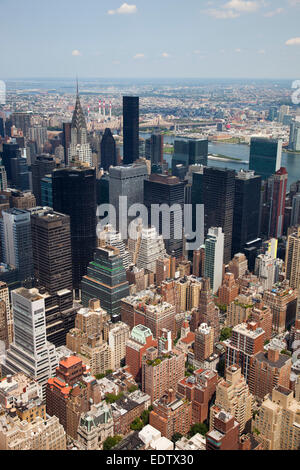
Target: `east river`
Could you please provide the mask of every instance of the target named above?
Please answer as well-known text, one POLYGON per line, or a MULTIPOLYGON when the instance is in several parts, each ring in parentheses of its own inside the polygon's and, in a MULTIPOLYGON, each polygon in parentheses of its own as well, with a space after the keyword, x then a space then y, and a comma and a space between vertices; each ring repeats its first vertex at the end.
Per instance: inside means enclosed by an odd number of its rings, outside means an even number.
MULTIPOLYGON (((239 158, 240 160, 249 162, 250 147, 248 145, 223 143, 209 143, 209 154, 213 154, 224 155, 230 157, 239 158)), ((288 175, 288 190, 291 183, 300 180, 300 153, 290 153, 283 151, 282 154, 282 160, 281 165, 287 169, 288 175)), ((235 161, 214 160, 208 159, 208 166, 223 167, 236 170, 244 169, 248 169, 248 164, 235 161)), ((173 144, 174 140, 174 136, 164 136, 164 143, 168 144, 173 144)), ((164 157, 171 167, 171 160, 172 156, 169 154, 165 154, 164 157)), ((151 134, 140 133, 140 136, 147 139, 151 134)))

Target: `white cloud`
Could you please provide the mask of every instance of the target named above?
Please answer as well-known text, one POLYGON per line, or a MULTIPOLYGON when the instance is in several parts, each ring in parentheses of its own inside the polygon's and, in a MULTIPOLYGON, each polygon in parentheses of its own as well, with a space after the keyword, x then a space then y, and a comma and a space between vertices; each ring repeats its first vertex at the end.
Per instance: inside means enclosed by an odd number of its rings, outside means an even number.
POLYGON ((146 56, 142 53, 138 53, 132 58, 137 59, 141 59, 145 57, 146 56))
POLYGON ((161 57, 165 58, 169 58, 170 56, 171 55, 166 52, 163 52, 161 55, 161 57))
POLYGON ((215 9, 210 9, 206 11, 207 14, 217 19, 231 19, 236 18, 240 16, 239 13, 229 10, 227 11, 215 9))
POLYGON ((237 53, 241 53, 241 49, 240 48, 236 48, 238 49, 235 49, 236 54, 237 53))
POLYGON ((300 37, 294 37, 296 38, 292 38, 288 40, 287 40, 285 44, 288 46, 290 46, 299 45, 300 47, 300 37))
POLYGON ((223 7, 223 8, 236 11, 239 12, 252 12, 256 11, 259 7, 260 6, 258 2, 257 1, 245 0, 230 0, 230 1, 226 3, 223 7))
POLYGON ((280 14, 285 10, 282 8, 278 8, 272 11, 270 11, 264 14, 265 17, 272 17, 278 14, 280 14))
POLYGON ((81 56, 81 52, 78 50, 76 49, 72 51, 72 56, 81 56))
POLYGON ((205 11, 206 13, 213 17, 217 19, 233 19, 238 17, 244 13, 251 13, 256 11, 260 8, 261 4, 257 1, 251 0, 229 0, 218 8, 211 8, 205 11))
POLYGON ((259 54, 264 54, 267 52, 263 49, 261 49, 256 52, 259 54))
POLYGON ((118 9, 114 10, 110 10, 107 12, 109 15, 120 14, 133 14, 137 12, 137 8, 136 5, 130 5, 126 3, 123 3, 118 9))

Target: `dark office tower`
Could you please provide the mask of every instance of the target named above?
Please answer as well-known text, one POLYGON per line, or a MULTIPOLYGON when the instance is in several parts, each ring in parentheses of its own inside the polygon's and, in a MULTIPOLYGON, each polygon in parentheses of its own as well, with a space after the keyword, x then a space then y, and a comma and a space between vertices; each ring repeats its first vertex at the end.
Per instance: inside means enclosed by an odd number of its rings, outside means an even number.
POLYGON ((249 169, 254 171, 262 177, 262 179, 266 179, 275 173, 279 170, 281 165, 282 149, 282 140, 277 140, 265 138, 252 138, 251 141, 250 152, 249 169))
POLYGON ((34 275, 39 285, 45 287, 48 292, 52 295, 56 292, 64 289, 68 289, 72 291, 72 268, 71 245, 70 222, 70 217, 66 215, 55 212, 49 208, 44 208, 38 207, 30 210, 31 216, 34 275))
POLYGON ((110 183, 108 174, 103 174, 101 178, 97 178, 96 181, 96 197, 97 205, 105 204, 109 204, 109 183, 110 183))
POLYGON ((222 227, 224 234, 224 264, 228 264, 231 259, 232 236, 233 222, 233 214, 235 190, 235 171, 222 168, 206 167, 203 170, 202 200, 204 205, 204 218, 205 222, 204 227, 206 236, 210 227, 222 227))
POLYGON ((67 167, 68 163, 68 151, 70 146, 71 138, 71 123, 63 123, 63 129, 62 144, 64 148, 64 158, 65 164, 67 167))
POLYGON ((41 179, 41 205, 47 207, 53 207, 52 186, 52 175, 45 175, 45 177, 41 179))
POLYGON ((272 106, 269 110, 268 116, 267 119, 269 121, 273 121, 277 118, 278 114, 277 108, 274 106, 272 106))
MULTIPOLYGON (((124 211, 120 210, 121 206, 119 205, 121 197, 127 196, 127 205, 128 209, 135 203, 143 204, 144 198, 144 181, 148 176, 147 165, 140 163, 135 163, 131 165, 111 167, 109 171, 109 202, 114 206, 116 213, 116 229, 126 236, 125 229, 126 220, 120 222, 120 215, 124 214, 124 211)), ((129 223, 137 217, 132 216, 127 218, 127 222, 129 223)), ((110 221, 115 224, 114 220, 110 221)))
POLYGON ((0 137, 3 137, 4 139, 5 133, 4 120, 1 116, 0 119, 0 137))
POLYGON ((103 171, 108 171, 110 166, 116 166, 117 164, 116 145, 115 140, 109 128, 106 128, 103 136, 101 142, 101 167, 105 170, 103 171))
POLYGON ((172 160, 172 171, 174 171, 176 165, 182 165, 188 169, 189 165, 200 164, 207 165, 208 157, 208 139, 199 140, 201 139, 179 139, 174 141, 174 154, 172 160))
POLYGON ((284 223, 285 205, 287 186, 288 175, 285 168, 280 168, 273 176, 268 179, 268 204, 267 202, 268 210, 268 237, 273 238, 280 238, 283 234, 284 223))
POLYGON ((52 170, 56 167, 56 163, 53 157, 46 154, 45 155, 41 155, 36 158, 35 162, 31 165, 32 177, 32 190, 34 195, 36 198, 37 207, 38 206, 42 205, 41 185, 41 181, 43 177, 47 174, 51 174, 52 170))
POLYGON ((100 300, 101 307, 102 307, 111 315, 120 315, 120 305, 121 299, 129 295, 129 285, 126 279, 126 272, 118 249, 111 247, 99 248, 95 250, 94 261, 90 262, 87 271, 87 275, 82 278, 82 305, 88 308, 89 300, 95 298, 100 300))
POLYGON ((32 113, 30 112, 15 112, 11 114, 10 119, 13 125, 18 129, 22 130, 24 136, 27 136, 29 129, 31 126, 31 117, 32 113))
POLYGON ((38 152, 37 151, 37 143, 34 141, 27 140, 26 145, 26 149, 27 161, 29 165, 30 165, 34 163, 38 152))
POLYGON ((151 164, 153 165, 162 164, 163 162, 163 135, 159 134, 152 134, 150 138, 150 154, 151 164))
POLYGON ((22 157, 19 149, 16 158, 11 158, 10 162, 11 164, 11 182, 12 186, 21 191, 25 191, 30 189, 30 178, 29 171, 26 158, 22 157))
MULTIPOLYGON (((156 226, 155 220, 151 220, 151 211, 152 205, 166 205, 170 207, 174 205, 178 205, 181 207, 170 213, 170 239, 164 239, 166 251, 169 255, 173 255, 178 258, 182 256, 183 248, 183 233, 177 235, 176 231, 178 227, 183 226, 184 217, 183 216, 184 192, 185 184, 175 177, 166 175, 152 174, 149 179, 144 181, 144 203, 148 210, 149 224, 156 226)), ((168 214, 161 211, 159 215, 159 224, 156 228, 160 235, 162 233, 163 227, 162 223, 168 221, 168 214)))
POLYGON ((51 209, 46 207, 36 207, 29 210, 31 217, 33 255, 34 277, 40 293, 45 298, 46 322, 46 332, 48 341, 52 342, 56 346, 60 346, 66 344, 66 335, 70 329, 75 326, 75 318, 77 310, 73 305, 72 276, 71 240, 70 229, 70 220, 69 216, 55 212, 51 209))
POLYGON ((7 137, 11 137, 11 130, 12 124, 11 119, 6 119, 5 124, 5 134, 7 137))
POLYGON ((139 97, 129 96, 123 96, 123 164, 130 164, 139 159, 139 97))
POLYGON ((261 198, 261 178, 259 175, 255 175, 253 171, 245 171, 241 170, 235 177, 235 193, 234 210, 233 223, 232 246, 232 257, 236 254, 244 250, 246 243, 256 240, 259 234, 260 196, 261 198))
POLYGON ((80 283, 82 278, 86 273, 88 264, 93 258, 93 254, 96 247, 96 187, 95 168, 74 167, 74 168, 57 169, 53 170, 52 179, 53 210, 70 216, 72 257, 73 283, 73 288, 77 290, 80 288, 80 283))
POLYGON ((11 168, 11 160, 12 158, 16 158, 18 154, 19 147, 17 143, 13 142, 14 143, 4 143, 3 146, 2 158, 2 162, 5 167, 5 168, 7 175, 7 181, 11 181, 12 177, 11 168))
POLYGON ((31 278, 33 274, 32 243, 31 230, 30 215, 28 211, 15 208, 3 210, 0 220, 1 243, 3 260, 6 264, 16 267, 18 271, 18 277, 19 281, 23 282, 31 278))

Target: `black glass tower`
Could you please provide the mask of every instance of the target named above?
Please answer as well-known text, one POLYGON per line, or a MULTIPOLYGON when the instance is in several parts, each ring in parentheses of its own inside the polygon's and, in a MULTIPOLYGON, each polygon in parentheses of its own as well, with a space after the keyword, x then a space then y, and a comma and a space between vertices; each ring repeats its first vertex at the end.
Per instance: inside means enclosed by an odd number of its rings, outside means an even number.
POLYGON ((174 154, 172 160, 172 171, 174 172, 176 165, 183 165, 187 171, 189 165, 200 164, 206 166, 208 161, 208 139, 176 139, 174 142, 174 154))
POLYGON ((11 181, 12 177, 11 164, 11 159, 13 158, 17 158, 18 154, 19 146, 17 143, 3 143, 2 162, 5 167, 5 168, 7 175, 7 181, 11 181))
POLYGON ((150 138, 146 139, 145 146, 145 153, 147 158, 151 160, 151 164, 154 165, 158 165, 162 164, 163 160, 163 135, 156 133, 152 134, 150 138))
POLYGON ((273 139, 263 138, 251 138, 250 152, 249 169, 254 171, 262 177, 263 180, 268 178, 279 170, 281 166, 282 148, 282 141, 273 139))
POLYGON ((103 171, 108 171, 110 166, 115 166, 117 165, 117 161, 116 146, 115 140, 109 128, 106 128, 103 136, 101 142, 101 167, 105 170, 103 171))
POLYGON ((93 261, 88 264, 87 275, 82 278, 82 304, 87 307, 90 299, 96 298, 100 300, 101 307, 102 307, 111 315, 119 315, 120 311, 120 303, 121 299, 129 295, 129 285, 126 279, 126 272, 118 250, 112 247, 105 248, 100 248, 96 249, 93 261))
POLYGON ((139 159, 139 97, 129 96, 123 96, 123 164, 130 164, 139 159))
POLYGON ((95 168, 73 167, 75 168, 55 169, 52 174, 53 210, 70 216, 71 240, 72 258, 73 288, 79 290, 82 277, 86 274, 88 264, 93 258, 94 251, 96 247, 96 185, 95 168))
POLYGON ((183 246, 183 232, 177 238, 177 228, 179 223, 183 226, 184 217, 183 219, 184 192, 185 184, 176 177, 157 174, 152 174, 149 179, 144 181, 144 203, 147 208, 149 225, 155 226, 160 235, 163 233, 163 220, 168 221, 168 215, 162 210, 159 215, 157 224, 155 220, 152 220, 152 205, 166 205, 170 207, 174 205, 178 205, 178 208, 170 213, 170 238, 164 240, 166 250, 168 254, 178 257, 182 256, 183 246))
POLYGON ((233 215, 235 191, 235 171, 224 168, 208 167, 204 167, 202 173, 196 173, 193 175, 192 196, 192 204, 204 204, 204 232, 206 237, 209 228, 214 227, 222 227, 224 234, 224 263, 227 264, 231 259, 232 236, 233 222, 233 215))
POLYGON ((260 203, 261 193, 261 183, 262 179, 259 175, 255 175, 253 171, 240 171, 235 178, 235 194, 234 211, 233 224, 232 247, 232 258, 236 253, 243 252, 246 245, 246 243, 254 241, 258 238, 259 234, 260 203))
POLYGON ((51 174, 52 170, 56 167, 56 163, 54 158, 48 155, 41 155, 36 158, 35 162, 31 165, 32 177, 32 187, 33 193, 36 199, 37 206, 41 205, 42 203, 41 181, 47 174, 51 174))

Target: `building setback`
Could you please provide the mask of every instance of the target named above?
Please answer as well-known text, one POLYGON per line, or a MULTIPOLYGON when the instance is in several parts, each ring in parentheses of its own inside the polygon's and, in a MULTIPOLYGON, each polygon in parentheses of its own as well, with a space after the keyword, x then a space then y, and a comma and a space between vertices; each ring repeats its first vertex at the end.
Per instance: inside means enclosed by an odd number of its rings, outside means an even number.
POLYGON ((102 307, 111 315, 120 314, 120 305, 121 299, 128 296, 129 292, 129 287, 128 282, 126 279, 126 272, 118 249, 113 247, 108 247, 106 248, 99 248, 95 250, 94 260, 89 263, 87 270, 87 275, 83 277, 81 285, 82 289, 82 302, 85 307, 88 307, 89 300, 94 299, 99 299, 102 307))

